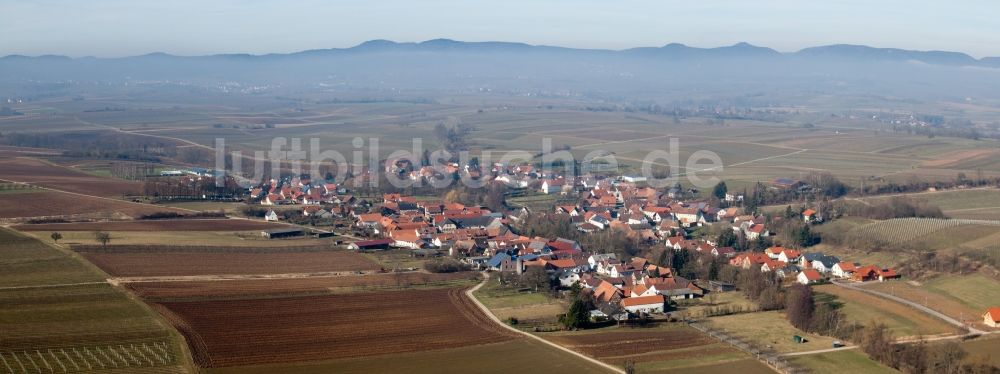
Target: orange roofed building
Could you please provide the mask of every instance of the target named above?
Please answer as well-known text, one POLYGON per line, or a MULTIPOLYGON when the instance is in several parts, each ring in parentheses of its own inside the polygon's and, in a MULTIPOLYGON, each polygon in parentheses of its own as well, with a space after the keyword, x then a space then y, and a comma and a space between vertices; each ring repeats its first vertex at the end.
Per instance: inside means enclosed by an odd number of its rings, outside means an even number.
POLYGON ((992 307, 987 309, 986 313, 983 314, 984 319, 984 323, 988 326, 996 328, 1000 326, 1000 306, 992 307))

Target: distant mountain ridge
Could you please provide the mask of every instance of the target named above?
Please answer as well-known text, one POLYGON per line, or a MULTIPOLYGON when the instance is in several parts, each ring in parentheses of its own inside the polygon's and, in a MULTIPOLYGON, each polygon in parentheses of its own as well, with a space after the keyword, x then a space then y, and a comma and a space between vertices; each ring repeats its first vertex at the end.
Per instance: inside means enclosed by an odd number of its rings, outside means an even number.
POLYGON ((790 57, 838 60, 877 61, 913 61, 936 65, 1000 67, 1000 57, 987 57, 977 59, 965 53, 948 51, 923 51, 892 48, 879 48, 862 45, 838 44, 805 48, 795 52, 783 53, 773 49, 742 42, 729 46, 706 48, 688 46, 680 43, 672 43, 659 47, 640 47, 621 50, 599 49, 584 49, 530 44, 515 42, 468 42, 449 39, 434 39, 421 42, 398 42, 381 39, 367 41, 352 47, 307 50, 289 53, 251 54, 222 54, 191 56, 181 56, 158 52, 135 56, 115 58, 97 58, 89 57, 73 58, 57 55, 30 56, 16 55, 3 56, 0 60, 22 59, 73 60, 89 59, 102 60, 183 58, 209 59, 214 58, 267 59, 302 56, 345 55, 356 53, 415 52, 549 52, 603 55, 623 55, 683 60, 729 58, 786 58, 790 57))

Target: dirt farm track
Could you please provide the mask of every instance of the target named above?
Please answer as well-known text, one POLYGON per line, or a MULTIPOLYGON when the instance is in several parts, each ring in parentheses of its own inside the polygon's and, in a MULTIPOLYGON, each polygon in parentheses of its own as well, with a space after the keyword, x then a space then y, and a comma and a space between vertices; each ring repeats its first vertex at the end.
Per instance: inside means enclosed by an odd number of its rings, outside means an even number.
POLYGON ((180 302, 154 304, 155 308, 174 324, 188 340, 196 363, 203 367, 214 367, 357 357, 460 347, 504 341, 515 337, 512 333, 495 324, 464 296, 462 288, 401 291, 322 296, 248 300, 180 302))

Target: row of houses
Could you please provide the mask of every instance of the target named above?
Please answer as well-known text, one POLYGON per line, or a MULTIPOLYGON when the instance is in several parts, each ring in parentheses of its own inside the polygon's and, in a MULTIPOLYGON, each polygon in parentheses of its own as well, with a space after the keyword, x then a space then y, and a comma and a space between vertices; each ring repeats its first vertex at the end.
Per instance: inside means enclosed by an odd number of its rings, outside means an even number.
POLYGON ((767 249, 763 252, 748 252, 737 255, 730 260, 730 264, 746 269, 757 268, 764 272, 774 271, 780 277, 790 277, 794 275, 797 281, 804 284, 811 284, 834 278, 863 282, 870 281, 883 281, 900 277, 895 270, 874 265, 861 266, 859 263, 843 261, 837 257, 819 252, 807 252, 803 253, 797 250, 776 246, 767 249))

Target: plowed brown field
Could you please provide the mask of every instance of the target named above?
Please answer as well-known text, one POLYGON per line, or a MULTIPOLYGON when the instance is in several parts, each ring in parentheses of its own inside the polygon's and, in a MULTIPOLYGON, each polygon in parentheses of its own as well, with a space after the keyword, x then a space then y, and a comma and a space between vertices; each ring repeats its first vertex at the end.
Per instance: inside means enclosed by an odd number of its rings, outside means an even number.
POLYGON ((251 252, 215 253, 193 252, 148 252, 132 253, 116 251, 112 252, 80 252, 90 261, 111 275, 121 277, 160 276, 217 275, 232 275, 330 272, 364 270, 379 270, 378 264, 356 253, 344 251, 302 252, 267 252, 255 253, 251 252))
POLYGON ((77 195, 53 191, 39 190, 36 191, 0 194, 0 218, 17 218, 76 215, 109 216, 120 215, 125 218, 166 211, 179 211, 171 208, 104 199, 77 195))
POLYGON ((356 357, 459 347, 509 340, 514 337, 483 315, 465 296, 461 288, 441 289, 271 299, 160 303, 167 311, 161 310, 187 338, 197 364, 204 367, 211 367, 356 357))
POLYGON ((142 183, 138 182, 99 177, 65 167, 59 166, 35 159, 25 158, 5 158, 0 160, 0 179, 12 181, 29 183, 59 190, 95 196, 103 196, 108 197, 141 192, 142 183))

